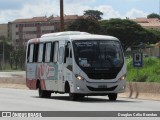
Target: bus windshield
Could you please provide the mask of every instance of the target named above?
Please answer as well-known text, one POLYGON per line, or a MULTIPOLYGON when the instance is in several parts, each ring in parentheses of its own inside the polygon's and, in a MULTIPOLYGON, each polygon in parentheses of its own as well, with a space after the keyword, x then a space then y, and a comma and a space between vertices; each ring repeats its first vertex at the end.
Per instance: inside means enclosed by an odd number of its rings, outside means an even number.
POLYGON ((123 57, 121 45, 119 41, 107 40, 75 40, 74 42, 73 40, 73 45, 75 60, 79 67, 84 68, 98 68, 96 69, 105 68, 109 68, 118 67, 118 68, 122 67, 123 63, 123 57))

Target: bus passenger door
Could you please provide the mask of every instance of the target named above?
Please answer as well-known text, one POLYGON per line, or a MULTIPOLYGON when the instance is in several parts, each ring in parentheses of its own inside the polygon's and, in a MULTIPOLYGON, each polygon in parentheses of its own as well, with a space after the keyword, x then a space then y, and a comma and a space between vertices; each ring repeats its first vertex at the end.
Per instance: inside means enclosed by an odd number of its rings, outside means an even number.
POLYGON ((58 61, 59 65, 58 66, 58 91, 60 92, 64 92, 64 83, 65 85, 64 80, 64 70, 63 72, 64 68, 63 70, 64 65, 63 67, 64 57, 64 46, 60 46, 59 50, 58 61))

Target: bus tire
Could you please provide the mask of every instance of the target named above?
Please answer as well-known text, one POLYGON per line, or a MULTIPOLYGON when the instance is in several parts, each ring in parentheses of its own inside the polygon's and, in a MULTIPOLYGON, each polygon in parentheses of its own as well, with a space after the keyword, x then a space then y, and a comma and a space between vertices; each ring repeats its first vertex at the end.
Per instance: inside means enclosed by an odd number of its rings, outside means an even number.
POLYGON ((50 98, 51 96, 51 92, 49 91, 43 90, 42 91, 41 86, 39 86, 39 91, 38 89, 39 95, 39 97, 42 98, 50 98))
POLYGON ((108 93, 109 100, 112 101, 116 101, 117 97, 117 93, 110 93, 109 95, 108 93))
POLYGON ((69 100, 72 101, 76 101, 77 99, 77 94, 75 93, 69 93, 69 100))
POLYGON ((77 96, 78 98, 82 99, 86 96, 82 94, 78 94, 77 96))

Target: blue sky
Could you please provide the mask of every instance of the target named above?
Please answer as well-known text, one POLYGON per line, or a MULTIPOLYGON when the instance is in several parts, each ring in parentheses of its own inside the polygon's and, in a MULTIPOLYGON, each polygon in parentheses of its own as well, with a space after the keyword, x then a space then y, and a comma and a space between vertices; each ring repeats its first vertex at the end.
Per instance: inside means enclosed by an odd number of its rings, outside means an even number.
MULTIPOLYGON (((104 13, 103 18, 103 19, 118 18, 125 18, 127 17, 132 18, 141 17, 145 17, 149 14, 154 12, 155 13, 159 13, 159 0, 64 0, 64 8, 65 12, 63 12, 67 15, 71 15, 75 14, 79 15, 83 15, 83 11, 90 9, 97 10, 98 10, 104 13)), ((21 18, 28 18, 38 16, 45 16, 45 15, 49 16, 53 14, 55 16, 59 15, 59 0, 0 0, 0 23, 6 23, 13 20, 21 18)))

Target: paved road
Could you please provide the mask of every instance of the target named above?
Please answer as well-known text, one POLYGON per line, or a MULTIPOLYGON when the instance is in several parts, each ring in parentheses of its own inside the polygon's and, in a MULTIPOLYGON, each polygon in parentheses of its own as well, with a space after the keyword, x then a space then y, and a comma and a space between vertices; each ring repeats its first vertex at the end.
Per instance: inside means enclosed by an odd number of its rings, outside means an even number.
MULTIPOLYGON (((68 100, 68 95, 52 94, 52 98, 46 99, 38 98, 38 94, 37 91, 26 90, 22 89, 14 89, 4 88, 0 88, 0 111, 160 111, 160 101, 140 100, 132 99, 120 98, 115 102, 110 102, 106 96, 100 97, 91 97, 85 98, 79 101, 74 102, 68 100)), ((132 118, 129 119, 132 120, 132 118)), ((155 117, 154 120, 156 119, 155 117)))

